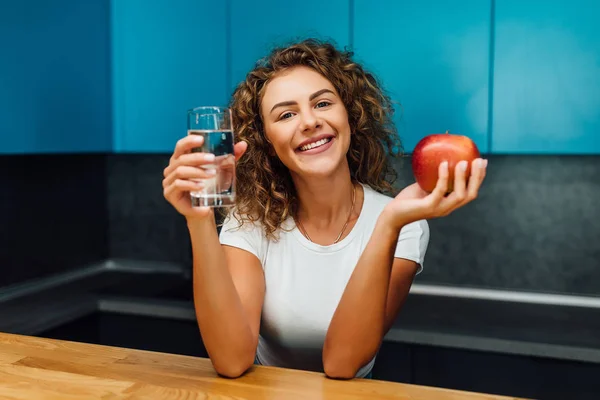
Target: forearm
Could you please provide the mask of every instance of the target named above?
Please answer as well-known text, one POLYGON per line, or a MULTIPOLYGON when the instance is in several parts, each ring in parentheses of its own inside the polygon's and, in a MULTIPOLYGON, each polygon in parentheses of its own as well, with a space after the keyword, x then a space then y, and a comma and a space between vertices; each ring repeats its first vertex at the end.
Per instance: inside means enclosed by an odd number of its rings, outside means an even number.
POLYGON ((369 361, 377 350, 384 334, 387 296, 396 245, 400 229, 394 228, 385 223, 385 218, 380 218, 372 235, 351 276, 330 324, 325 340, 323 352, 323 360, 326 373, 330 372, 338 377, 345 377, 350 378, 358 369, 369 361))
POLYGON ((193 287, 196 316, 204 344, 211 359, 217 371, 225 375, 236 376, 241 374, 253 363, 256 346, 248 320, 228 268, 223 249, 220 244, 213 216, 200 221, 188 222, 188 228, 190 233, 193 256, 193 287))

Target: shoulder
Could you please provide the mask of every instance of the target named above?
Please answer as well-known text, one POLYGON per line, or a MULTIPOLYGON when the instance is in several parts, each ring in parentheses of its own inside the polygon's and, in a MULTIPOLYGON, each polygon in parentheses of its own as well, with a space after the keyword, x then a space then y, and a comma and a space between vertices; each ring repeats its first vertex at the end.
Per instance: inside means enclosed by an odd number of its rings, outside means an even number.
POLYGON ((361 184, 363 188, 364 192, 365 203, 371 208, 379 208, 383 209, 389 202, 393 200, 393 197, 381 193, 372 188, 368 185, 364 184, 361 184))
POLYGON ((387 205, 394 199, 393 197, 379 192, 369 186, 370 185, 363 184, 362 185, 364 192, 364 203, 363 208, 367 214, 371 217, 377 218, 387 205))
POLYGON ((246 215, 238 213, 236 209, 231 209, 225 217, 220 228, 219 236, 222 244, 230 244, 232 241, 236 242, 242 240, 252 243, 256 246, 268 241, 263 224, 261 222, 246 215))
POLYGON ((230 234, 228 233, 250 234, 254 234, 263 231, 262 225, 259 221, 255 220, 244 214, 240 214, 236 208, 229 209, 229 211, 225 217, 224 217, 221 229, 221 233, 230 234))
POLYGON ((253 254, 263 263, 264 263, 267 250, 269 245, 269 241, 266 237, 262 224, 258 221, 253 220, 244 215, 240 215, 235 209, 231 209, 225 217, 219 233, 219 240, 222 245, 226 245, 248 251, 253 254))

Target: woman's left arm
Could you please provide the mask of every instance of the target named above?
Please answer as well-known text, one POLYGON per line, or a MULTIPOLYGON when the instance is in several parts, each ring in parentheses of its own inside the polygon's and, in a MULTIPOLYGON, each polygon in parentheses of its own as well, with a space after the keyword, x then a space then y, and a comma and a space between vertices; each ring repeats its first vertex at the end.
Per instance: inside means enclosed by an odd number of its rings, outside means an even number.
POLYGON ((413 184, 402 191, 393 201, 389 203, 379 217, 374 231, 351 276, 332 319, 326 335, 322 356, 325 374, 332 378, 349 379, 354 377, 359 369, 370 361, 376 353, 384 336, 392 325, 408 294, 418 267, 416 262, 394 257, 399 234, 403 226, 415 221, 444 216, 475 199, 485 175, 486 162, 480 159, 473 161, 468 187, 466 183, 466 162, 458 163, 456 167, 453 192, 446 197, 448 185, 448 170, 447 163, 442 163, 439 168, 439 177, 436 188, 430 194, 423 192, 417 184, 413 184))
POLYGON ((400 230, 389 226, 381 216, 375 229, 350 278, 328 329, 323 350, 323 362, 325 374, 329 377, 347 379, 353 378, 361 367, 369 362, 377 351, 382 339, 393 322, 404 301, 407 296, 418 266, 415 262, 403 259, 395 259, 394 254, 400 230))

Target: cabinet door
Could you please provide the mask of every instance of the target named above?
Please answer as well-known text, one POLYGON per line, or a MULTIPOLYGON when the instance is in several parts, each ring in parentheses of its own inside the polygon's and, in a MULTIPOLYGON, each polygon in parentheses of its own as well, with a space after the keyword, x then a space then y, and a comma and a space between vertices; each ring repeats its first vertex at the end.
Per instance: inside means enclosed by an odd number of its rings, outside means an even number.
POLYGON ((413 383, 411 345, 409 344, 384 340, 378 352, 372 372, 373 379, 405 383, 413 383))
POLYGON ((186 113, 188 109, 202 105, 222 105, 226 103, 226 1, 192 0, 117 0, 112 2, 113 66, 114 147, 116 152, 172 152, 177 140, 186 135, 187 124, 186 113))
POLYGON ((0 154, 56 153, 107 152, 111 148, 109 49, 109 6, 104 0, 75 1, 63 0, 46 1, 36 0, 0 1, 0 47, 2 54, 0 66, 0 154))
POLYGON ((495 44, 492 149, 497 153, 600 154, 600 32, 600 3, 595 0, 541 0, 535 1, 495 0, 495 44))
POLYGON ((581 362, 468 350, 425 346, 412 346, 414 383, 418 385, 429 386, 523 398, 556 400, 569 399, 597 399, 600 392, 600 384, 597 377, 600 373, 600 365, 581 362))
POLYGON ((396 114, 395 121, 406 153, 410 153, 418 141, 427 134, 449 132, 468 136, 475 141, 481 152, 488 152, 489 57, 490 39, 491 2, 487 0, 465 0, 458 3, 445 0, 403 1, 388 1, 375 3, 368 0, 355 0, 354 47, 359 58, 368 68, 378 76, 395 103, 396 114))
POLYGON ((277 0, 262 0, 259 7, 255 2, 244 0, 231 0, 231 78, 230 87, 232 91, 238 83, 244 80, 248 71, 252 69, 257 60, 267 55, 273 46, 287 44, 298 39, 313 37, 324 39, 331 39, 341 48, 348 45, 349 37, 349 0, 333 0, 324 2, 312 0, 282 3, 277 0))

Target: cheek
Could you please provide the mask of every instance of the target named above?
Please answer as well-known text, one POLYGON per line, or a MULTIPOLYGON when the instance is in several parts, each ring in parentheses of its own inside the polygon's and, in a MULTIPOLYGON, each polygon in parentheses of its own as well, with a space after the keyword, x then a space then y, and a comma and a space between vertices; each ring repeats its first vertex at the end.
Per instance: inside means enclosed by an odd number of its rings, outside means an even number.
POLYGON ((274 129, 272 128, 269 133, 268 137, 274 147, 278 149, 285 149, 290 147, 290 143, 293 137, 293 131, 287 126, 279 126, 274 129))
POLYGON ((336 121, 338 128, 341 131, 351 133, 351 129, 350 128, 348 115, 346 111, 344 110, 338 114, 336 121))
POLYGON ((271 130, 266 136, 269 142, 269 154, 272 156, 276 156, 281 159, 286 158, 289 148, 289 144, 286 140, 284 135, 280 131, 276 130, 271 130))
POLYGON ((352 130, 349 124, 347 119, 340 119, 339 123, 338 124, 338 131, 344 136, 348 136, 352 135, 352 130))

